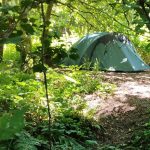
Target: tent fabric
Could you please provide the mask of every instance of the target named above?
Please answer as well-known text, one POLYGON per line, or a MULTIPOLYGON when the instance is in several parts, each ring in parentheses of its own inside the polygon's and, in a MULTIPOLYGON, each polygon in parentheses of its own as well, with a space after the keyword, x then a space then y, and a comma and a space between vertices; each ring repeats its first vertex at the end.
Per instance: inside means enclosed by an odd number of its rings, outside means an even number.
POLYGON ((101 70, 116 71, 130 71, 128 72, 136 71, 140 71, 149 70, 150 66, 149 66, 143 62, 143 61, 137 53, 134 47, 128 39, 123 35, 119 33, 111 33, 103 32, 101 33, 96 33, 88 35, 85 36, 75 43, 72 47, 73 48, 77 50, 78 51, 76 51, 79 57, 75 60, 68 59, 67 61, 66 61, 68 65, 78 65, 80 66, 86 63, 86 61, 89 61, 91 66, 90 65, 91 69, 97 61, 101 70))

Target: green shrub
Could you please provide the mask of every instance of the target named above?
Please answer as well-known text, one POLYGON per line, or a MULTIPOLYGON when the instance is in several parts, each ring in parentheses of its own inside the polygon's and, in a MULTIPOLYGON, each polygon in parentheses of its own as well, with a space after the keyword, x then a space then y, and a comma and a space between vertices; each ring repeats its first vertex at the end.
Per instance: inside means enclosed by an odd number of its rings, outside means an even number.
MULTIPOLYGON (((101 74, 99 78, 94 76, 93 72, 82 71, 76 70, 66 71, 59 73, 59 69, 55 71, 51 69, 47 70, 48 91, 50 100, 51 116, 51 133, 49 133, 48 126, 48 121, 47 106, 45 96, 45 92, 43 82, 43 74, 41 73, 30 74, 24 73, 15 68, 9 66, 6 70, 0 73, 0 81, 1 85, 0 90, 0 103, 1 105, 0 114, 5 122, 7 121, 9 116, 14 109, 22 110, 25 106, 27 109, 24 116, 25 122, 25 126, 20 128, 18 127, 19 131, 12 128, 7 128, 7 130, 3 130, 1 127, 1 135, 5 135, 8 137, 0 145, 2 148, 5 142, 6 147, 11 147, 15 149, 23 149, 24 147, 27 149, 39 149, 44 147, 44 149, 48 149, 49 134, 53 135, 51 140, 53 149, 87 149, 85 148, 94 149, 97 147, 96 134, 98 132, 103 132, 101 126, 99 126, 97 122, 92 119, 93 114, 91 110, 85 114, 84 111, 87 110, 87 105, 84 99, 85 94, 89 94, 99 90, 103 93, 111 93, 113 90, 113 86, 109 84, 103 84, 101 77, 101 74), (5 118, 4 113, 8 114, 5 118), (22 130, 25 131, 18 132, 22 130)), ((18 123, 16 114, 12 120, 13 122, 18 123)), ((11 124, 15 127, 16 125, 13 123, 11 124)), ((20 119, 20 123, 22 122, 20 119)))

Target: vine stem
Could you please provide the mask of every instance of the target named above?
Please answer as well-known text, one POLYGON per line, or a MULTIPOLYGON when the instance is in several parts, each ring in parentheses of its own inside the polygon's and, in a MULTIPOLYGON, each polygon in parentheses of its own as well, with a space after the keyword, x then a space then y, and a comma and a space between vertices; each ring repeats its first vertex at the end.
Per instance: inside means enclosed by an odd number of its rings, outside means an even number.
MULTIPOLYGON (((49 103, 50 103, 48 92, 48 89, 47 76, 45 68, 43 71, 44 78, 45 94, 47 103, 48 119, 48 123, 49 139, 49 149, 51 150, 51 143, 52 139, 51 130, 51 114, 50 107, 49 103)), ((41 41, 42 45, 42 55, 41 57, 42 65, 44 68, 44 58, 45 46, 44 42, 46 35, 46 22, 45 15, 44 11, 43 0, 41 2, 41 12, 43 23, 43 28, 41 41)))

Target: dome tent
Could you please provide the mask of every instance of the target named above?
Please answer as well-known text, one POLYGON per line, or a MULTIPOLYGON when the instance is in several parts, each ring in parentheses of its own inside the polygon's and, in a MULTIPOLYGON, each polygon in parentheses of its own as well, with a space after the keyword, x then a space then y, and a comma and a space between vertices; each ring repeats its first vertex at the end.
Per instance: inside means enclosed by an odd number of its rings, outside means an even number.
POLYGON ((134 47, 128 39, 123 35, 119 33, 113 33, 104 32, 100 33, 96 33, 84 36, 71 47, 76 50, 76 54, 77 53, 79 57, 78 58, 74 60, 70 59, 70 58, 65 60, 68 66, 69 65, 78 65, 80 66, 84 64, 88 60, 90 63, 90 67, 93 67, 96 62, 99 62, 99 67, 101 70, 116 71, 125 71, 127 72, 142 71, 150 69, 150 67, 146 64, 143 61, 137 53, 134 47))

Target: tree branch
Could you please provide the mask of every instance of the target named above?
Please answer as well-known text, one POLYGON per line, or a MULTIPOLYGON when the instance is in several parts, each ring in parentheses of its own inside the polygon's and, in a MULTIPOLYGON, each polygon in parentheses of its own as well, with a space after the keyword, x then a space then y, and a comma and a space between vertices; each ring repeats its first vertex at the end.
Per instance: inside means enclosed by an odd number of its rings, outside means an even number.
POLYGON ((89 20, 85 18, 87 17, 84 17, 83 13, 82 15, 81 12, 84 13, 88 13, 92 15, 94 15, 90 12, 80 10, 73 6, 69 3, 63 3, 59 1, 57 1, 57 3, 67 7, 73 11, 74 12, 75 12, 83 18, 87 24, 88 24, 96 30, 98 30, 98 28, 97 28, 92 24, 88 21, 89 20))
POLYGON ((84 1, 80 0, 77 1, 86 7, 86 9, 90 10, 90 12, 81 10, 79 10, 73 6, 69 3, 63 3, 59 1, 56 2, 62 5, 66 6, 70 9, 72 8, 73 10, 77 10, 76 11, 88 24, 92 27, 97 30, 99 28, 97 28, 86 19, 81 13, 88 13, 92 15, 93 17, 95 13, 96 14, 100 15, 101 13, 112 19, 117 23, 122 26, 128 29, 130 29, 130 30, 135 32, 133 29, 128 26, 125 25, 117 20, 117 19, 110 15, 105 11, 107 7, 105 7, 102 9, 100 9, 94 6, 89 4, 84 1))
MULTIPOLYGON (((130 24, 130 23, 128 19, 127 15, 125 11, 123 11, 123 13, 128 25, 129 28, 130 24)), ((125 0, 122 0, 123 7, 126 3, 125 2, 125 0)))
MULTIPOLYGON (((150 30, 150 18, 149 14, 146 10, 145 6, 143 5, 145 5, 145 1, 141 0, 137 0, 139 1, 136 3, 140 5, 142 9, 141 12, 142 13, 143 13, 143 15, 147 18, 145 19, 149 22, 146 24, 149 30, 150 30)), ((139 11, 139 13, 140 13, 140 12, 139 11)), ((142 18, 143 18, 143 17, 142 16, 142 18)), ((141 15, 142 15, 142 14, 141 14, 141 15)))

